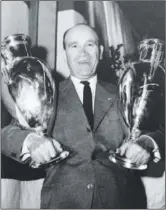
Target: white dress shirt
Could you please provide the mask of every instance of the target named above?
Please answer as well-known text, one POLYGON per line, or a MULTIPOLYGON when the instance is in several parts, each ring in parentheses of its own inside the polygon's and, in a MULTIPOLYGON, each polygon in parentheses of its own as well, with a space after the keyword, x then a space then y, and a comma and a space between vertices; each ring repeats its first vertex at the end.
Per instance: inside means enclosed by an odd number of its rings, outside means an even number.
MULTIPOLYGON (((79 79, 73 76, 71 76, 71 79, 75 87, 77 93, 82 104, 83 104, 83 96, 84 84, 81 83, 82 80, 79 79)), ((97 75, 96 75, 87 81, 90 83, 89 85, 91 89, 92 97, 92 103, 93 113, 94 111, 95 95, 96 91, 97 77, 97 75)))

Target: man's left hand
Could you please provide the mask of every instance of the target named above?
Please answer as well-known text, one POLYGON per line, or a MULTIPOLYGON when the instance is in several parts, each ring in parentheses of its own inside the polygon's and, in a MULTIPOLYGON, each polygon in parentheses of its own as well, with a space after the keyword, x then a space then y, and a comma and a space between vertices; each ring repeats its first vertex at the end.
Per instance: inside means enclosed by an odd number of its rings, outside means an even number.
POLYGON ((140 165, 148 163, 151 157, 152 151, 154 149, 153 146, 153 142, 148 138, 144 137, 140 137, 137 141, 124 143, 118 150, 118 151, 121 156, 125 156, 127 158, 131 160, 131 162, 137 164, 135 165, 140 165))

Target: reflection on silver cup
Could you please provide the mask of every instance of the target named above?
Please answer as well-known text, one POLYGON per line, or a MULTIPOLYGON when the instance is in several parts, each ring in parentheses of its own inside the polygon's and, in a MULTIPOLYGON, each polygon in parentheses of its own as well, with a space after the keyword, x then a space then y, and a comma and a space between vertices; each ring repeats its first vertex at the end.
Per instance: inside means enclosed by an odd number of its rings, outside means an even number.
MULTIPOLYGON (((155 131, 160 123, 160 118, 156 115, 156 111, 159 106, 164 103, 165 87, 164 89, 165 79, 165 71, 160 65, 152 69, 151 62, 135 62, 130 65, 124 72, 120 80, 119 85, 120 106, 124 120, 128 128, 129 134, 128 138, 125 139, 124 142, 129 141, 137 141, 140 135, 144 133, 148 130, 149 131, 155 131), (152 75, 152 70, 154 71, 152 75)), ((125 158, 121 157, 117 154, 111 154, 110 157, 111 161, 118 163, 128 168, 142 170, 148 167, 146 165, 142 166, 137 166, 125 158)))
POLYGON ((31 41, 30 37, 24 34, 14 34, 3 38, 5 39, 1 42, 1 71, 5 79, 6 84, 7 83, 10 81, 8 81, 10 77, 10 71, 14 62, 19 59, 25 56, 31 56, 31 41), (3 65, 4 68, 2 68, 3 65))

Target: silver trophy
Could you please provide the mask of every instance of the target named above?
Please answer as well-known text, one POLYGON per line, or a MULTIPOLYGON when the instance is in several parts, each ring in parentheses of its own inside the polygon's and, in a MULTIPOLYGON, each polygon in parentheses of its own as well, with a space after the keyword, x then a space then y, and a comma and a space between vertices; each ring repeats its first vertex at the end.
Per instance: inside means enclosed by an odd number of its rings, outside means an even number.
MULTIPOLYGON (((154 50, 156 49, 160 49, 155 46, 155 49, 153 48, 151 56, 148 53, 148 60, 145 54, 143 58, 142 49, 141 47, 140 61, 131 63, 126 68, 119 82, 119 89, 120 105, 122 112, 123 117, 129 131, 129 135, 127 139, 125 139, 123 143, 130 141, 132 142, 136 142, 140 135, 149 129, 153 131, 160 123, 160 119, 157 119, 156 110, 164 104, 165 86, 165 71, 164 67, 159 64, 163 63, 161 56, 164 54, 158 50, 154 50), (156 56, 152 58, 155 54, 156 56)), ((126 168, 140 170, 145 170, 147 167, 147 165, 137 165, 133 163, 128 159, 119 155, 118 153, 113 153, 108 157, 111 161, 120 165, 126 168)), ((145 45, 144 51, 148 51, 149 45, 145 45)), ((145 42, 147 43, 147 39, 145 42)))
MULTIPOLYGON (((15 109, 15 115, 13 114, 16 123, 20 126, 27 129, 35 131, 38 134, 42 136, 45 135, 50 135, 50 120, 52 120, 53 114, 56 107, 56 89, 55 82, 51 73, 51 71, 44 61, 38 58, 31 56, 30 47, 30 38, 23 34, 15 34, 4 39, 4 40, 1 44, 1 63, 3 62, 2 74, 5 79, 6 84, 8 88, 10 96, 5 97, 12 97, 11 103, 14 103, 10 106, 15 109)), ((54 162, 58 162, 64 159, 69 155, 69 150, 68 152, 65 147, 64 150, 59 156, 52 159, 49 163, 45 163, 44 165, 50 164, 54 162)), ((30 154, 28 153, 22 155, 24 162, 28 162, 32 168, 37 168, 41 166, 41 165, 31 161, 30 154)))

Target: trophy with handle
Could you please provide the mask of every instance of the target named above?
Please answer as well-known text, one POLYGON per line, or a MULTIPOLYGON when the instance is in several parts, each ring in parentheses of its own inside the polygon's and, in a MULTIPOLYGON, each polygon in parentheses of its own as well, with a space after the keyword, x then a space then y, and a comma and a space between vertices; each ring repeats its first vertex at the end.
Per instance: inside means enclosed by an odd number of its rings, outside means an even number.
MULTIPOLYGON (((13 103, 11 107, 15 109, 12 113, 16 123, 23 128, 31 130, 42 136, 44 135, 49 136, 51 132, 51 126, 50 122, 53 120, 56 107, 56 88, 54 80, 51 71, 45 62, 38 58, 31 56, 30 45, 30 38, 23 34, 15 34, 5 38, 1 45, 1 64, 3 61, 3 67, 2 74, 5 78, 5 82, 9 91, 8 93, 12 99, 11 102, 13 103)), ((68 156, 70 152, 66 148, 62 146, 64 150, 59 156, 52 159, 47 163, 44 163, 44 165, 48 165, 54 162, 58 162, 64 159, 68 156)), ((31 167, 36 168, 43 166, 32 161, 29 153, 24 154, 24 163, 29 163, 31 167)))
MULTIPOLYGON (((164 54, 160 52, 156 52, 156 57, 150 60, 144 59, 143 58, 139 61, 130 63, 126 68, 122 76, 119 81, 119 90, 120 106, 125 123, 128 129, 129 136, 126 138, 122 144, 128 142, 136 142, 139 137, 146 131, 150 129, 155 130, 155 126, 159 126, 160 122, 155 115, 158 108, 161 104, 163 107, 165 91, 164 85, 165 83, 165 68, 159 63, 162 63, 161 58, 158 54, 162 55, 164 54)), ((120 165, 126 168, 140 170, 144 170, 147 168, 147 164, 141 165, 137 165, 130 160, 126 158, 119 155, 119 153, 113 153, 108 157, 111 161, 120 165)), ((146 45, 147 48, 150 47, 146 45)), ((159 49, 158 47, 154 49, 159 49)))

